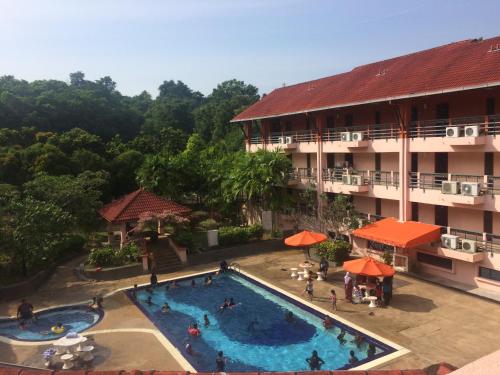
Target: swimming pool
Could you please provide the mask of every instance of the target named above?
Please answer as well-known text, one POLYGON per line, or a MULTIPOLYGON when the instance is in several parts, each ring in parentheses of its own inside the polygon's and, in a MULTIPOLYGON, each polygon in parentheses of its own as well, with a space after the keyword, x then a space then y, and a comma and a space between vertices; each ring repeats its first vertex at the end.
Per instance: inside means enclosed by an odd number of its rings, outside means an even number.
POLYGON ((7 319, 0 319, 0 335, 12 339, 23 341, 45 341, 57 339, 65 335, 70 331, 77 332, 81 332, 93 326, 99 322, 103 315, 103 311, 89 311, 87 306, 79 305, 60 307, 41 311, 35 313, 36 319, 28 323, 25 329, 19 329, 19 320, 11 318, 7 319), (60 334, 55 334, 51 331, 51 327, 60 322, 65 327, 65 331, 60 334))
MULTIPOLYGON (((357 330, 335 319, 333 329, 325 330, 322 324, 324 314, 245 275, 230 272, 215 278, 211 287, 203 287, 204 274, 178 280, 179 287, 167 290, 162 282, 151 294, 143 287, 138 290, 135 303, 198 372, 207 372, 216 371, 215 359, 218 351, 223 351, 228 361, 225 370, 229 372, 268 371, 297 371, 309 369, 305 359, 310 357, 312 350, 317 350, 319 355, 325 362, 322 368, 328 370, 353 368, 395 352, 396 348, 363 333, 364 343, 357 347, 353 341, 357 330), (198 323, 202 332, 200 337, 193 337, 188 334, 187 329, 191 323, 198 323), (225 298, 233 297, 237 305, 220 313, 219 308, 225 298), (342 344, 336 339, 342 328, 346 331, 346 342, 342 344), (355 364, 349 364, 349 350, 353 350, 359 361, 355 364), (374 355, 368 358, 367 351, 369 343, 376 347, 374 355), (167 301, 171 310, 167 313, 161 313, 161 307, 167 301), (294 316, 293 322, 287 322, 284 317, 290 310, 294 316), (185 348, 188 343, 193 347, 194 355, 187 354, 185 348), (207 314, 211 324, 205 328, 202 317, 207 314), (197 287, 190 287, 193 277, 197 287), (152 305, 145 302, 150 295, 152 305)), ((131 289, 126 292, 133 301, 131 289)))

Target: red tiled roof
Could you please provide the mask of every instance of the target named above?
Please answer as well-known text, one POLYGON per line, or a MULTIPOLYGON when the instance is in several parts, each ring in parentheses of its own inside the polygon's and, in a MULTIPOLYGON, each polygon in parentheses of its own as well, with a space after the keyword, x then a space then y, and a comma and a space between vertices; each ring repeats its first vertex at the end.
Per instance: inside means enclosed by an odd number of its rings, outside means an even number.
POLYGON ((163 198, 156 195, 143 189, 139 189, 116 200, 104 206, 99 212, 108 222, 121 222, 137 220, 142 213, 149 212, 160 214, 169 211, 178 214, 183 214, 189 212, 190 209, 174 202, 163 198))
POLYGON ((351 71, 320 79, 276 89, 236 116, 231 122, 248 120, 352 105, 390 100, 411 96, 421 96, 488 85, 495 86, 500 85, 500 50, 495 50, 500 41, 500 37, 483 40, 466 40, 390 59, 356 67, 351 71))

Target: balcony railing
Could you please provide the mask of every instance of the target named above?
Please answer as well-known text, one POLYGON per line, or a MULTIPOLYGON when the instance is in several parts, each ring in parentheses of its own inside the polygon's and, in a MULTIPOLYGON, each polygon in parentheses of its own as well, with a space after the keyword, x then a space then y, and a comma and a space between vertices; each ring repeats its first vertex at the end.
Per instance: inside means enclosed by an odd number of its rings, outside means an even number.
POLYGON ((480 135, 496 135, 500 134, 500 115, 494 115, 492 116, 479 116, 445 119, 428 120, 411 122, 409 129, 409 137, 412 138, 442 137, 446 137, 446 128, 450 126, 458 126, 462 133, 465 126, 470 126, 474 125, 478 126, 480 135))
POLYGON ((475 241, 477 243, 476 252, 500 253, 500 236, 495 234, 472 231, 454 228, 440 227, 442 228, 441 233, 443 234, 448 233, 452 235, 458 236, 460 240, 466 239, 475 241))
MULTIPOLYGON (((385 171, 379 171, 371 170, 367 171, 355 170, 349 170, 349 174, 354 175, 358 175, 362 176, 363 184, 373 185, 392 186, 399 187, 399 172, 385 171)), ((322 179, 323 181, 338 182, 342 182, 342 175, 348 174, 346 168, 327 168, 323 170, 322 179)))
POLYGON ((291 137, 292 143, 299 142, 297 143, 310 142, 317 142, 317 132, 314 130, 297 130, 299 131, 275 132, 271 133, 267 140, 271 144, 277 144, 281 143, 280 139, 284 137, 291 137))
POLYGON ((426 189, 441 190, 443 181, 455 181, 462 182, 481 183, 481 193, 495 195, 500 193, 500 176, 482 175, 473 175, 450 173, 452 174, 442 173, 427 173, 409 172, 409 182, 410 188, 426 189))
POLYGON ((317 173, 316 168, 293 168, 290 172, 290 179, 293 180, 300 180, 304 179, 311 180, 315 180, 317 177, 317 173))
POLYGON ((322 140, 325 141, 341 141, 341 132, 359 132, 363 133, 363 137, 368 140, 381 139, 397 139, 399 136, 399 124, 389 123, 391 124, 380 124, 357 126, 348 127, 344 127, 325 129, 323 133, 322 140))

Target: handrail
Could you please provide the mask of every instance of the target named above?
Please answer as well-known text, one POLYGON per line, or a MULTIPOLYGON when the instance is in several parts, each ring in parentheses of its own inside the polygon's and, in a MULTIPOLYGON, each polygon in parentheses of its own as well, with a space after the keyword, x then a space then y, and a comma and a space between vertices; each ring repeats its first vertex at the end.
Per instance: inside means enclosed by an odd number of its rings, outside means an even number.
POLYGON ((346 132, 359 132, 363 133, 363 137, 368 140, 381 139, 397 139, 399 136, 399 124, 393 123, 387 123, 385 124, 379 124, 361 125, 346 127, 340 127, 330 128, 324 129, 322 140, 325 141, 341 141, 341 133, 346 132))
POLYGON ((500 176, 484 175, 475 175, 456 173, 437 173, 409 172, 409 187, 411 188, 440 190, 442 186, 442 181, 456 181, 460 183, 464 182, 479 183, 481 184, 481 193, 486 194, 495 195, 500 194, 500 176))
POLYGON ((293 168, 290 172, 290 177, 293 179, 316 179, 317 175, 316 170, 316 168, 293 168))
POLYGON ((418 121, 414 121, 410 123, 408 134, 410 138, 444 137, 446 136, 446 127, 458 127, 461 133, 466 126, 478 126, 480 135, 496 135, 500 134, 500 115, 492 115, 490 116, 476 116, 445 119, 441 119, 418 121))
MULTIPOLYGON (((393 171, 365 170, 367 171, 361 170, 349 169, 349 174, 354 175, 361 175, 363 179, 365 185, 375 185, 392 186, 399 187, 399 172, 393 171)), ((348 169, 337 167, 335 168, 323 168, 322 179, 323 181, 338 182, 342 182, 342 175, 347 174, 348 169)))

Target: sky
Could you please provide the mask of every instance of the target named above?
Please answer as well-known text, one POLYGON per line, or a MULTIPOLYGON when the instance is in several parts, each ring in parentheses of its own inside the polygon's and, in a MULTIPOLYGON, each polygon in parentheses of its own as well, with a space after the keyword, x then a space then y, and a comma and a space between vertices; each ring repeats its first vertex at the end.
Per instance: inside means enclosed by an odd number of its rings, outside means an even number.
POLYGON ((339 1, 303 0, 81 0, 0 0, 0 75, 12 75, 26 80, 49 79, 69 80, 69 72, 82 71, 90 81, 110 75, 124 95, 136 95, 145 90, 156 96, 158 86, 165 80, 181 80, 193 89, 208 95, 218 83, 235 78, 257 86, 261 94, 270 92, 274 88, 349 71, 356 66, 461 40, 479 37, 487 38, 500 35, 499 17, 500 0, 339 1))

